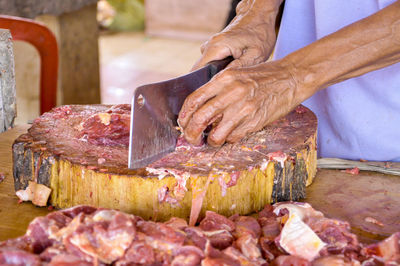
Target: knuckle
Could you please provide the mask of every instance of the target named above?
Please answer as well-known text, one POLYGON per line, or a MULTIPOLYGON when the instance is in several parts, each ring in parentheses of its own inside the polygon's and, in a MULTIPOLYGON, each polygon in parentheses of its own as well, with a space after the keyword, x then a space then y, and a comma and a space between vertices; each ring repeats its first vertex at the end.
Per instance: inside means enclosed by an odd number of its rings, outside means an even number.
POLYGON ((254 103, 252 102, 248 102, 245 106, 244 104, 243 110, 242 108, 243 113, 248 114, 246 115, 254 113, 257 109, 254 103))
POLYGON ((239 109, 238 112, 240 115, 244 120, 248 120, 257 110, 257 108, 254 103, 255 102, 249 101, 246 102, 245 101, 239 109))
POLYGON ((224 108, 226 101, 225 97, 218 96, 213 99, 209 101, 208 105, 212 108, 213 112, 217 112, 224 108))
POLYGON ((242 84, 238 84, 237 86, 236 84, 236 90, 238 94, 242 95, 246 94, 248 90, 246 86, 242 84))
POLYGON ((247 85, 248 84, 246 84, 242 82, 235 82, 234 85, 234 94, 236 94, 238 96, 243 97, 247 94, 249 89, 247 85))
POLYGON ((192 144, 196 144, 196 137, 191 136, 190 134, 186 134, 185 137, 188 142, 192 144))
POLYGON ((207 140, 210 145, 215 147, 216 146, 221 146, 225 141, 225 140, 222 136, 218 136, 214 133, 213 133, 209 135, 207 140))
POLYGON ((195 98, 191 95, 189 95, 188 98, 186 98, 183 105, 181 109, 181 113, 184 113, 192 110, 196 108, 196 106, 195 102, 196 98, 195 98))
POLYGON ((205 51, 207 46, 208 46, 208 41, 204 42, 200 47, 200 49, 201 53, 205 53, 203 52, 205 51))
POLYGON ((213 44, 223 42, 225 39, 224 33, 218 33, 220 34, 216 34, 212 36, 208 42, 213 44))
POLYGON ((244 137, 241 133, 234 133, 227 137, 226 141, 229 143, 234 143, 238 141, 244 137))
POLYGON ((253 53, 253 57, 255 57, 257 59, 264 56, 262 55, 264 54, 262 50, 259 48, 254 48, 252 52, 253 53))
POLYGON ((197 126, 203 126, 207 125, 207 121, 205 116, 201 113, 197 112, 194 115, 193 113, 192 119, 192 123, 197 126))
POLYGON ((264 56, 259 52, 254 52, 251 56, 247 56, 245 59, 245 62, 246 66, 250 66, 255 65, 261 63, 265 61, 264 56))
POLYGON ((212 36, 209 40, 205 42, 201 45, 200 49, 202 53, 206 52, 207 50, 214 49, 219 46, 219 45, 223 40, 224 38, 219 34, 212 36))
POLYGON ((197 127, 193 126, 194 125, 189 125, 188 127, 184 129, 184 135, 186 139, 189 143, 196 143, 199 138, 200 135, 201 137, 202 130, 197 127))
POLYGON ((230 83, 235 81, 237 74, 236 76, 236 71, 230 68, 225 70, 216 76, 217 80, 218 80, 225 83, 230 83))
POLYGON ((242 63, 241 63, 240 59, 236 59, 230 63, 227 67, 227 69, 233 69, 242 67, 242 63))
POLYGON ((240 44, 238 45, 239 44, 234 45, 236 44, 231 44, 230 48, 232 52, 232 56, 236 59, 240 59, 243 55, 245 50, 244 47, 243 48, 240 44))

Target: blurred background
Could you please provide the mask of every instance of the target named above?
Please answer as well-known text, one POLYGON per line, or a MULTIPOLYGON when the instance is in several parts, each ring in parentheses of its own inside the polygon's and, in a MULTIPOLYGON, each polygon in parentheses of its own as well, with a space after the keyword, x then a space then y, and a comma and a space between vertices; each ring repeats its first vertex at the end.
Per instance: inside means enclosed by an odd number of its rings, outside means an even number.
MULTIPOLYGON (((57 95, 57 105, 72 104, 88 104, 103 103, 108 104, 129 103, 132 96, 133 89, 140 85, 172 78, 187 73, 200 55, 200 45, 212 35, 224 28, 237 1, 226 0, 64 0, 0 0, 1 15, 12 15, 31 19, 46 25, 56 36, 59 52, 59 61, 57 95)), ((16 124, 26 123, 39 116, 39 94, 40 60, 38 52, 31 44, 21 41, 13 41, 17 97, 17 114, 16 124)))

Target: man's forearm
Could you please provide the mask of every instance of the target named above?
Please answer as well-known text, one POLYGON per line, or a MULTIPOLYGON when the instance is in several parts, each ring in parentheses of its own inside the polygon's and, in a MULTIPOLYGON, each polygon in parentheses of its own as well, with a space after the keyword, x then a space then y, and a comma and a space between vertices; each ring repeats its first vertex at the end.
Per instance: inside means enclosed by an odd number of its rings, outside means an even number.
POLYGON ((289 55, 282 59, 283 62, 287 63, 292 74, 296 80, 303 100, 309 97, 318 90, 347 79, 361 75, 371 71, 385 67, 395 63, 400 62, 400 0, 368 17, 350 25, 315 42, 289 55))
POLYGON ((260 15, 264 15, 269 12, 273 12, 278 10, 280 5, 283 3, 283 0, 241 0, 236 9, 236 13, 239 15, 243 15, 247 13, 248 11, 253 10, 260 12, 260 15))
POLYGON ((234 61, 230 63, 228 67, 241 67, 255 65, 264 62, 270 57, 276 42, 276 36, 275 27, 277 15, 279 11, 279 7, 283 0, 245 0, 238 5, 238 12, 236 16, 226 28, 219 33, 215 34, 206 42, 201 47, 202 55, 192 68, 194 70, 204 66, 211 61, 223 59, 230 56, 234 57, 234 61))
POLYGON ((283 1, 284 0, 243 0, 238 4, 236 12, 238 14, 232 22, 233 25, 237 20, 241 20, 243 24, 248 24, 249 28, 250 29, 255 26, 262 24, 268 23, 270 25, 274 25, 276 17, 279 11, 279 8, 283 1))

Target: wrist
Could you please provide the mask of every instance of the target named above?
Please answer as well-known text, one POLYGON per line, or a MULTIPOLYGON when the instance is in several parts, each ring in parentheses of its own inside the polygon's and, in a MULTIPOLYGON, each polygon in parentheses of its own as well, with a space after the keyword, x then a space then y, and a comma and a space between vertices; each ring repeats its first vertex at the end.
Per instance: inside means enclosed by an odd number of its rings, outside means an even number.
POLYGON ((237 30, 241 31, 245 30, 252 40, 251 42, 258 43, 261 47, 265 47, 268 53, 270 54, 275 44, 276 38, 276 29, 275 31, 276 18, 279 11, 279 6, 281 1, 276 1, 254 0, 252 6, 246 13, 242 15, 238 15, 236 18, 224 31, 235 31, 237 30), (262 5, 263 2, 269 3, 262 5))
POLYGON ((284 0, 242 0, 237 7, 236 16, 233 22, 246 21, 246 25, 250 28, 258 25, 262 25, 269 24, 275 27, 276 18, 279 11, 280 6, 284 0))
POLYGON ((291 83, 294 87, 294 93, 295 97, 294 100, 296 105, 301 103, 310 97, 314 94, 319 90, 321 86, 315 72, 311 72, 305 68, 301 67, 300 68, 296 66, 295 62, 293 62, 291 56, 286 57, 281 59, 277 61, 283 70, 284 69, 288 73, 292 81, 291 83))
POLYGON ((261 13, 264 13, 264 15, 267 13, 277 11, 282 3, 283 3, 283 0, 243 0, 237 5, 236 10, 236 14, 239 15, 243 15, 247 13, 248 11, 253 10, 257 10, 261 13))

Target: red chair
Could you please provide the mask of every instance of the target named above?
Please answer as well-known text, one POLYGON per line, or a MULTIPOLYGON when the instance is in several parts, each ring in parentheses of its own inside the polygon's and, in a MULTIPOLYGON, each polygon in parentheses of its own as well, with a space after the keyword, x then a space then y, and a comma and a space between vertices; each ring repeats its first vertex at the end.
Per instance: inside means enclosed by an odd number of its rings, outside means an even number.
POLYGON ((57 81, 58 65, 58 48, 56 39, 52 32, 45 26, 32 20, 10 16, 0 15, 0 28, 9 29, 14 40, 20 40, 28 42, 34 46, 38 51, 40 56, 41 62, 40 87, 40 113, 42 114, 50 110, 56 106, 57 81))

